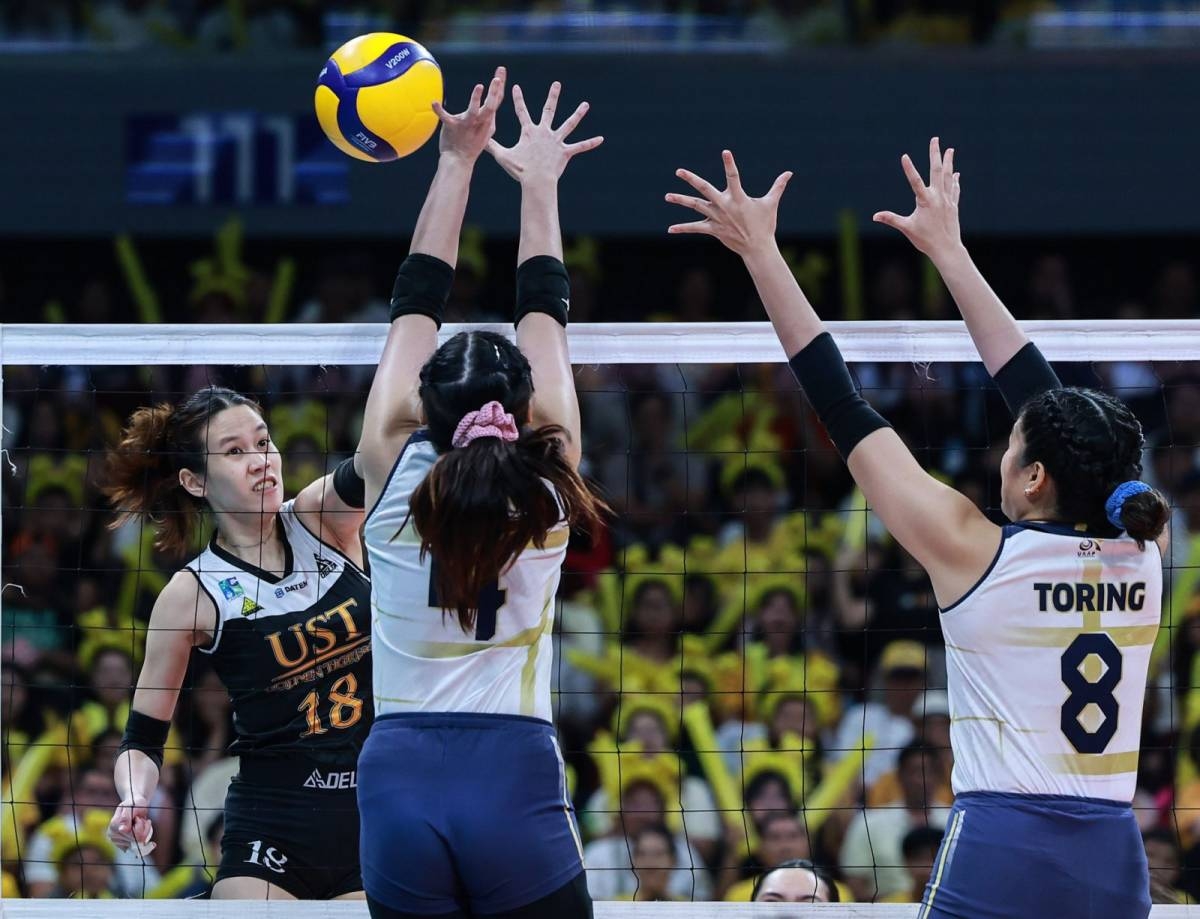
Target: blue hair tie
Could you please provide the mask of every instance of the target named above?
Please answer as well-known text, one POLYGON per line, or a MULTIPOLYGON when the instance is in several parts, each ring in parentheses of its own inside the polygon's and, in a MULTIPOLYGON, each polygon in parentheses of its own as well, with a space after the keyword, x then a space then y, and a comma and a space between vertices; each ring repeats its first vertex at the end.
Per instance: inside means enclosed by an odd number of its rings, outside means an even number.
POLYGON ((1137 480, 1133 480, 1122 483, 1115 488, 1105 503, 1105 509, 1108 520, 1118 529, 1125 530, 1121 517, 1124 504, 1129 497, 1153 490, 1151 486, 1144 482, 1137 480))

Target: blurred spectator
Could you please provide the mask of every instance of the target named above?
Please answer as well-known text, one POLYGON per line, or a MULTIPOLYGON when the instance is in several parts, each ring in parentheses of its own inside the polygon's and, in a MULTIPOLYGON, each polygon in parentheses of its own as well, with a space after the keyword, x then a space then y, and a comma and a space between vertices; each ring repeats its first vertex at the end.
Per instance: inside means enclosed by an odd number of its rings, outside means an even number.
POLYGON ((811 854, 808 834, 800 814, 796 812, 777 811, 768 813, 760 823, 760 843, 749 864, 739 866, 740 873, 752 875, 732 885, 725 893, 724 900, 734 902, 749 902, 762 874, 773 867, 791 860, 808 858, 811 854))
POLYGON ((883 898, 882 902, 901 903, 918 903, 922 902, 925 889, 929 882, 943 838, 942 830, 927 826, 919 826, 909 831, 902 840, 901 847, 905 867, 911 879, 911 886, 906 890, 895 893, 883 898))
POLYGON ((848 827, 839 860, 843 873, 858 901, 871 902, 910 890, 911 880, 903 856, 901 845, 906 834, 916 827, 925 826, 943 830, 949 815, 949 808, 933 805, 935 791, 944 780, 939 760, 932 750, 915 741, 900 751, 896 766, 904 798, 899 806, 869 808, 857 814, 848 827))
POLYGON ((1178 887, 1181 874, 1181 854, 1178 838, 1174 832, 1164 829, 1148 831, 1142 835, 1149 867, 1151 899, 1155 904, 1190 904, 1196 902, 1178 887))
POLYGON ((837 885, 828 871, 806 859, 797 859, 779 864, 762 875, 756 884, 752 898, 754 902, 834 903, 842 902, 837 885))
POLYGON ((863 782, 869 788, 896 763, 896 754, 914 739, 915 732, 911 719, 912 708, 926 687, 926 649, 920 644, 910 640, 894 641, 886 647, 881 655, 878 670, 882 687, 879 693, 883 701, 870 701, 849 707, 842 717, 831 751, 832 756, 840 758, 855 750, 863 750, 866 737, 872 736, 873 743, 864 765, 863 782))
POLYGON ((676 865, 676 856, 674 848, 674 837, 663 825, 656 825, 642 829, 633 839, 632 860, 634 872, 637 878, 637 888, 632 895, 624 895, 619 899, 630 899, 637 902, 669 901, 679 899, 668 891, 672 870, 676 865))
MULTIPOLYGON (((592 841, 583 849, 589 891, 594 899, 607 900, 631 897, 637 888, 637 876, 632 870, 630 854, 633 849, 633 841, 648 827, 666 825, 666 806, 663 794, 652 782, 636 782, 623 787, 620 803, 620 819, 622 832, 592 841)), ((701 858, 679 834, 674 834, 675 868, 666 889, 672 897, 685 900, 707 900, 711 898, 711 884, 701 858)))

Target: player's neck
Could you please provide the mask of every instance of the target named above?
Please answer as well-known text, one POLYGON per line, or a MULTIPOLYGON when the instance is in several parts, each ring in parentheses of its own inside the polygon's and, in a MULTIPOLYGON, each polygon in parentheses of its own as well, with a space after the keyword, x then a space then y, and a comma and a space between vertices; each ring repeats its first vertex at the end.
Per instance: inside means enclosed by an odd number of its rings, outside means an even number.
POLYGON ((246 520, 239 520, 232 515, 219 519, 216 541, 221 548, 241 560, 266 571, 282 572, 286 563, 286 554, 275 515, 248 515, 246 520))

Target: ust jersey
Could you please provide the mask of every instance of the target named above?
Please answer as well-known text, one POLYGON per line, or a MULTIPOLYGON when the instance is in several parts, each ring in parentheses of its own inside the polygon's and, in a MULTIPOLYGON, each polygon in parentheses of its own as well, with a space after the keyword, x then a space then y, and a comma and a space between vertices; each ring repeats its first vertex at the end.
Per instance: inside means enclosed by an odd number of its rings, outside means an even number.
POLYGON ((293 501, 287 501, 279 512, 286 553, 286 571, 282 578, 244 562, 214 543, 187 565, 217 608, 217 629, 210 647, 199 649, 212 657, 215 669, 231 695, 236 738, 233 753, 302 753, 317 760, 333 762, 355 761, 372 722, 371 689, 370 584, 365 574, 351 561, 309 532, 294 512, 293 501))
POLYGON ((1142 551, 1130 537, 1100 539, 1062 526, 1024 523, 1007 526, 993 566, 964 598, 942 612, 942 628, 946 641, 955 793, 983 791, 1096 798, 1130 803, 1135 787, 1143 704, 1150 655, 1159 625, 1161 609, 1161 554, 1153 542, 1142 551))
POLYGON ((412 712, 506 714, 551 720, 552 630, 555 598, 569 534, 565 521, 548 534, 544 549, 527 548, 480 598, 475 630, 465 634, 453 612, 443 612, 433 593, 431 570, 436 560, 420 558, 420 541, 410 520, 406 526, 411 494, 427 475, 439 455, 423 430, 416 432, 406 444, 365 524, 364 533, 372 582, 374 689, 377 715, 412 712))

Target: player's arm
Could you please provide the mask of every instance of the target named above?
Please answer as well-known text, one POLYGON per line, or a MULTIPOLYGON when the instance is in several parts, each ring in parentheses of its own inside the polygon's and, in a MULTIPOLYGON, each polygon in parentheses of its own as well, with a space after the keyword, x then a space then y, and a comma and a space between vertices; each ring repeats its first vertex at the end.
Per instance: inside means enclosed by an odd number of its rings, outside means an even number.
POLYGON ((902 157, 902 167, 915 196, 915 206, 912 214, 904 216, 888 211, 875 213, 873 220, 898 230, 935 265, 957 305, 988 373, 994 378, 1014 416, 1026 400, 1039 393, 1062 385, 1037 348, 1022 331, 1009 311, 982 275, 962 242, 958 209, 961 189, 959 173, 954 171, 954 150, 950 147, 943 157, 937 137, 930 140, 930 181, 925 184, 908 154, 902 157))
POLYGON ((140 843, 148 842, 152 830, 147 808, 158 784, 162 760, 162 752, 192 651, 198 642, 205 641, 215 633, 217 614, 212 602, 202 591, 196 578, 189 571, 179 571, 156 598, 148 627, 145 656, 127 723, 120 753, 114 765, 114 778, 120 802, 110 823, 109 837, 124 850, 135 840, 140 843))
POLYGON ((671 233, 699 233, 713 236, 742 257, 800 383, 872 507, 898 541, 927 569, 941 604, 957 600, 987 569, 999 544, 1000 531, 964 496, 928 475, 888 424, 862 399, 837 348, 781 255, 774 237, 778 204, 791 173, 780 175, 764 198, 751 198, 743 191, 732 154, 723 152, 728 188, 722 191, 685 169, 677 172, 700 196, 669 194, 667 200, 696 210, 703 220, 671 226, 671 233))
POLYGON ((560 424, 566 432, 565 455, 574 468, 578 466, 581 457, 580 416, 566 336, 570 293, 563 252, 558 205, 558 182, 572 156, 598 147, 604 138, 596 137, 570 144, 566 139, 587 113, 588 103, 582 102, 557 130, 552 126, 562 85, 555 81, 550 89, 540 118, 536 123, 529 114, 519 86, 513 86, 513 102, 521 127, 520 140, 510 149, 491 141, 487 148, 506 172, 521 184, 520 242, 518 251, 516 321, 518 346, 531 363, 535 393, 532 408, 534 426, 560 424))
POLYGON ((293 509, 305 527, 323 542, 331 544, 361 567, 362 563, 362 551, 359 530, 362 523, 365 500, 365 486, 360 455, 356 453, 339 464, 332 473, 320 477, 301 490, 294 500, 293 509))
POLYGON ((504 95, 505 68, 498 68, 484 98, 482 84, 475 87, 465 112, 451 116, 436 102, 434 107, 442 123, 437 170, 415 226, 409 254, 400 268, 393 292, 390 329, 367 400, 359 448, 360 468, 367 483, 366 498, 370 502, 378 495, 405 440, 420 424, 419 371, 437 347, 437 333, 453 277, 470 183, 476 161, 494 132, 495 115, 504 95))

